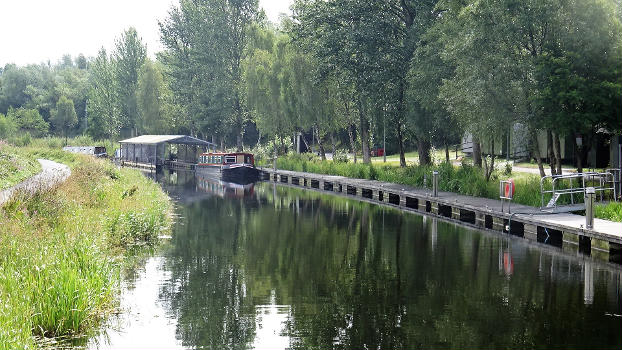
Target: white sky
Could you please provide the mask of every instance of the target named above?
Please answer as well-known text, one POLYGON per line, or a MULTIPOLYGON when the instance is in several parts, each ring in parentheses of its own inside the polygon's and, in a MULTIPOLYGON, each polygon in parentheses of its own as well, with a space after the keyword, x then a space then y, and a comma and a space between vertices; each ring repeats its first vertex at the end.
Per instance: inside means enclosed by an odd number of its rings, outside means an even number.
MULTIPOLYGON (((87 57, 95 56, 102 45, 110 52, 114 45, 114 40, 126 29, 132 25, 136 28, 139 35, 147 45, 149 55, 154 58, 154 53, 161 50, 157 21, 165 18, 171 5, 177 4, 179 0, 0 0, 0 68, 10 62, 21 66, 32 63, 50 62, 57 63, 65 53, 75 57, 81 52, 87 57)), ((288 13, 292 0, 259 0, 260 6, 264 8, 269 19, 276 22, 280 13, 288 13)))

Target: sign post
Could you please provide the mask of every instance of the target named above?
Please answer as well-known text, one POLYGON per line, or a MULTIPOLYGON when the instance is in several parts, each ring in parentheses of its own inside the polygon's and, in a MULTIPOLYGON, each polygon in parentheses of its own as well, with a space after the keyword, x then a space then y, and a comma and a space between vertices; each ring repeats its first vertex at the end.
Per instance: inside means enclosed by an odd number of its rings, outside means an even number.
POLYGON ((508 203, 508 213, 510 213, 510 209, 511 201, 513 198, 515 191, 515 187, 513 179, 510 179, 506 180, 501 180, 500 183, 500 191, 499 189, 500 197, 499 197, 502 201, 502 212, 504 212, 504 206, 506 200, 508 203))
POLYGON ((586 229, 593 229, 594 227, 594 214, 593 207, 594 203, 595 191, 594 187, 587 187, 585 191, 586 218, 586 226, 585 224, 586 229))

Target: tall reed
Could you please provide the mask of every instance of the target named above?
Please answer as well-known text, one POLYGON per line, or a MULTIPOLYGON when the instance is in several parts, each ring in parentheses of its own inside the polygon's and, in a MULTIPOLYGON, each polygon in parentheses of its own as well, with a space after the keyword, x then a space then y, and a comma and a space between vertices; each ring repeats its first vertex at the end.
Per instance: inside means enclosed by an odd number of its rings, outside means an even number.
MULTIPOLYGON (((118 170, 108 162, 74 154, 72 174, 66 182, 56 188, 30 196, 19 194, 0 208, 0 321, 0 349, 30 348, 35 346, 33 335, 46 337, 81 334, 96 326, 105 314, 114 307, 118 288, 120 266, 126 246, 156 243, 158 236, 167 231, 170 224, 171 203, 159 186, 136 171, 127 169, 118 170)), ((40 148, 41 153, 56 152, 40 148)))

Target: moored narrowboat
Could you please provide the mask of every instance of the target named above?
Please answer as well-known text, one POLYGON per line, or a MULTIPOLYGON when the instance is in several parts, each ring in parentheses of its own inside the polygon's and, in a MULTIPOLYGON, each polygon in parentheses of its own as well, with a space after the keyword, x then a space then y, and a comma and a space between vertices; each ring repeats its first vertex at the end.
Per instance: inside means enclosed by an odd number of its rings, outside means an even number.
POLYGON ((254 193, 254 183, 241 184, 237 183, 227 182, 208 176, 203 176, 199 173, 196 177, 197 181, 197 188, 204 192, 212 194, 222 198, 242 198, 252 196, 254 193))
POLYGON ((255 167, 253 154, 240 152, 232 153, 214 153, 213 152, 200 154, 196 168, 196 172, 204 176, 208 176, 223 181, 244 184, 254 182, 259 180, 259 170, 255 167))

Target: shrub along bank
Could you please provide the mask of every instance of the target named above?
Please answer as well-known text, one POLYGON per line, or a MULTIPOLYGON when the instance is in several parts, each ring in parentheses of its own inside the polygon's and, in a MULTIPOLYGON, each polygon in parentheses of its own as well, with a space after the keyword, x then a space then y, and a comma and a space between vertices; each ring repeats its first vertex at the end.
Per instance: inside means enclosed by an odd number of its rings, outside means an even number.
POLYGON ((14 147, 0 141, 0 190, 3 190, 17 184, 41 171, 41 165, 36 159, 34 155, 16 147, 14 147))
MULTIPOLYGON (((488 182, 481 170, 467 163, 457 167, 449 163, 431 166, 408 166, 403 168, 389 165, 377 165, 358 163, 323 161, 313 155, 307 154, 292 154, 277 158, 277 165, 278 169, 343 176, 353 178, 368 179, 408 185, 415 187, 424 187, 431 188, 432 183, 431 178, 433 170, 439 171, 439 190, 478 197, 499 199, 499 180, 512 178, 515 182, 516 192, 512 202, 537 207, 541 207, 540 184, 539 176, 532 174, 512 174, 511 171, 503 172, 495 171, 488 182)), ((611 220, 622 221, 622 217, 610 215, 615 209, 600 209, 595 211, 595 217, 611 220)), ((558 199, 558 204, 567 204, 571 200, 567 195, 558 199)), ((550 199, 551 195, 544 195, 545 204, 550 199)), ((582 199, 575 195, 575 201, 582 199)))
MULTIPOLYGON (((38 193, 31 197, 19 194, 0 208, 0 326, 0 349, 30 348, 35 346, 35 336, 56 336, 80 334, 93 328, 114 306, 118 288, 120 266, 123 262, 123 253, 127 247, 139 244, 150 244, 156 242, 158 236, 169 229, 172 204, 158 185, 134 170, 118 169, 106 161, 93 159, 87 156, 58 153, 56 159, 61 158, 72 164, 72 174, 66 182, 51 190, 38 193)), ((38 152, 52 154, 56 151, 42 150, 38 152)))

